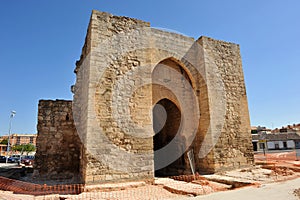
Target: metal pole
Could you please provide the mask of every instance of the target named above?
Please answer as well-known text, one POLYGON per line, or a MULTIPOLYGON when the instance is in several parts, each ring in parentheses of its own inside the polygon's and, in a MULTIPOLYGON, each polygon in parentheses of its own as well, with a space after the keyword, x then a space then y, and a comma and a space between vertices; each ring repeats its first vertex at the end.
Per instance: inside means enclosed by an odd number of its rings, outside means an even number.
POLYGON ((11 111, 10 120, 9 126, 8 141, 7 146, 7 150, 6 165, 8 161, 8 156, 10 149, 10 138, 12 123, 12 119, 16 113, 15 111, 11 111))

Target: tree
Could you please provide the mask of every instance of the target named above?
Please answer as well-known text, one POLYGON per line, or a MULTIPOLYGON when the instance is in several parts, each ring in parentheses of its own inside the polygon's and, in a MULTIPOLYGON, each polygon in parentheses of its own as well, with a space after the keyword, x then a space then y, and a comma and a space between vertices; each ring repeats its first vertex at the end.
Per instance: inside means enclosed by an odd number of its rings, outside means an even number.
POLYGON ((25 146, 25 150, 23 151, 27 152, 27 156, 30 152, 32 152, 36 150, 36 147, 32 144, 26 144, 25 146))
POLYGON ((16 145, 12 147, 13 152, 14 151, 17 151, 22 152, 24 148, 24 145, 16 145))
POLYGON ((7 145, 8 143, 8 139, 3 139, 0 143, 0 144, 4 144, 7 145))
POLYGON ((18 151, 22 153, 25 152, 27 152, 27 156, 30 152, 32 152, 36 150, 36 147, 32 144, 23 144, 19 145, 15 145, 13 148, 14 151, 18 151))

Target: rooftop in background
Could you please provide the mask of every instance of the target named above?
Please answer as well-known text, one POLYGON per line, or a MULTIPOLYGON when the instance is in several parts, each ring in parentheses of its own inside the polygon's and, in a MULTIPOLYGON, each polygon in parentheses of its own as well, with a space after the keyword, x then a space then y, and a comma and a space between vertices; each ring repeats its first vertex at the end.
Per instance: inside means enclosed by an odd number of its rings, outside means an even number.
MULTIPOLYGON (((296 140, 300 140, 300 135, 295 132, 288 132, 284 133, 274 133, 266 134, 266 138, 265 136, 264 140, 275 141, 279 141, 296 140)), ((254 134, 256 135, 252 135, 252 139, 255 140, 260 140, 261 138, 259 134, 254 134)))
POLYGON ((296 132, 300 132, 300 123, 296 124, 290 125, 288 125, 284 127, 283 125, 283 127, 279 129, 277 128, 273 130, 272 129, 272 133, 285 132, 291 132, 295 131, 296 132))
MULTIPOLYGON (((21 134, 13 133, 9 135, 11 136, 15 135, 13 136, 35 136, 38 134, 34 133, 36 134, 30 133, 23 133, 21 134)), ((0 135, 0 138, 4 137, 8 137, 8 134, 2 134, 4 135, 0 135)))
POLYGON ((265 132, 269 134, 270 133, 288 133, 293 132, 300 133, 300 123, 291 125, 283 126, 281 127, 283 128, 276 128, 272 130, 272 129, 266 127, 258 126, 252 126, 251 129, 252 134, 254 134, 260 132, 265 132))

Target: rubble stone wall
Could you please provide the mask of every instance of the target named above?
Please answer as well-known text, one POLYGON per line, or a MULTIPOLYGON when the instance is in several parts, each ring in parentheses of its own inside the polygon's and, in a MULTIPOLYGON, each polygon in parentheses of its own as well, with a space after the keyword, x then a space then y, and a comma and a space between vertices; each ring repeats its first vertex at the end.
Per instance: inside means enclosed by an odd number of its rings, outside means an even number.
POLYGON ((38 107, 38 123, 37 127, 38 131, 37 140, 37 145, 36 160, 34 164, 35 172, 36 179, 61 180, 73 179, 73 182, 79 182, 79 167, 81 143, 76 130, 74 123, 72 109, 72 101, 60 100, 40 100, 38 107))
POLYGON ((207 164, 215 166, 212 172, 222 171, 252 165, 254 164, 253 151, 251 137, 250 119, 249 115, 247 97, 241 58, 240 53, 239 45, 227 42, 212 39, 205 37, 201 37, 197 42, 203 47, 204 51, 205 69, 206 67, 208 90, 210 99, 209 106, 210 107, 211 123, 212 132, 220 132, 219 137, 212 141, 215 145, 211 152, 211 159, 202 160, 202 170, 207 168, 207 164), (218 101, 225 102, 223 108, 213 106, 213 104, 218 101), (222 86, 224 89, 223 95, 219 96, 220 90, 220 81, 222 82, 222 86), (211 78, 209 74, 211 74, 215 72, 215 77, 211 78), (215 121, 223 122, 222 126, 215 121))

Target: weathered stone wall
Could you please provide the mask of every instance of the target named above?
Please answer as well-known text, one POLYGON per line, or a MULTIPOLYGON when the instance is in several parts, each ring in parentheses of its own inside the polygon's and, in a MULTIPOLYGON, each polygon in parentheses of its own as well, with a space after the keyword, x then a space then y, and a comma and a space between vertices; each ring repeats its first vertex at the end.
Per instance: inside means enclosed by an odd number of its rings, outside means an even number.
MULTIPOLYGON (((119 91, 112 88, 115 86, 111 82, 116 80, 121 75, 140 64, 135 55, 124 55, 116 49, 128 48, 126 49, 134 48, 139 42, 139 37, 134 41, 129 41, 127 37, 126 32, 134 30, 138 27, 150 25, 141 21, 128 18, 122 18, 110 15, 111 14, 93 11, 90 23, 87 42, 90 43, 91 49, 89 54, 82 57, 77 68, 77 79, 74 92, 74 107, 79 109, 74 111, 80 113, 78 119, 82 118, 88 122, 78 121, 82 131, 79 132, 80 137, 84 139, 85 146, 83 149, 81 166, 84 183, 92 183, 104 181, 126 179, 137 179, 136 177, 147 179, 153 178, 152 162, 151 159, 143 159, 143 155, 139 155, 139 153, 145 153, 151 156, 152 148, 152 139, 135 139, 130 135, 123 132, 126 127, 118 126, 123 119, 124 114, 121 106, 112 111, 111 104, 113 97, 117 103, 122 98, 128 97, 128 94, 122 92, 118 94, 112 94, 112 91, 119 91), (119 33, 124 33, 120 39, 126 40, 123 43, 113 36, 119 33), (116 59, 120 56, 127 56, 122 61, 116 59), (115 120, 112 112, 121 118, 115 120), (130 166, 122 166, 123 163, 128 163, 130 166), (80 63, 87 63, 86 67, 80 63), (133 158, 136 154, 139 158, 133 158), (132 166, 132 170, 127 169, 132 166), (89 61, 86 61, 88 57, 89 61)), ((138 95, 136 97, 144 101, 146 105, 151 106, 151 96, 146 97, 138 95)), ((151 125, 151 117, 139 113, 143 120, 151 125)), ((74 119, 77 125, 77 118, 74 119)), ((126 86, 121 84, 119 87, 126 86)), ((136 105, 139 104, 132 102, 136 105)))
POLYGON ((213 172, 222 171, 230 169, 239 168, 246 166, 253 165, 254 163, 250 131, 251 132, 247 98, 241 59, 240 54, 239 45, 222 41, 220 41, 205 37, 201 37, 197 42, 203 47, 205 67, 207 75, 207 86, 209 94, 210 121, 211 135, 212 133, 211 142, 215 145, 211 152, 205 158, 200 161, 200 171, 208 172, 204 169, 211 169, 208 171, 213 172), (223 108, 214 106, 218 102, 225 102, 223 108), (216 138, 214 138, 213 132, 220 132, 221 134, 216 138), (210 77, 212 73, 216 74, 215 78, 210 77), (223 122, 223 124, 219 124, 215 122, 223 122), (220 90, 223 86, 223 91, 220 90), (223 95, 218 95, 223 92, 223 95))
MULTIPOLYGON (((185 151, 193 148, 197 172, 210 173, 227 169, 251 165, 253 161, 251 143, 250 126, 246 94, 238 45, 202 37, 196 41, 192 38, 177 34, 151 28, 149 23, 125 17, 114 16, 108 13, 93 11, 87 34, 86 41, 81 58, 77 63, 75 72, 77 77, 74 89, 74 116, 79 135, 84 145, 80 167, 83 181, 87 183, 121 180, 152 179, 154 175, 155 165, 153 147, 153 124, 152 107, 163 98, 168 99, 177 106, 184 121, 185 133, 181 133, 175 140, 182 138, 179 144, 185 147, 185 151), (189 136, 194 136, 192 144, 188 144, 189 136), (192 97, 196 98, 198 105, 194 104, 192 97), (172 71, 181 74, 179 78, 172 71), (171 85, 179 86, 170 90, 171 85), (188 87, 184 80, 188 82, 191 88, 188 87), (155 84, 156 81, 166 85, 155 84), (192 112, 199 109, 200 113, 192 112)), ((184 154, 185 168, 179 173, 190 173, 189 164, 186 154, 184 154)), ((186 152, 173 152, 177 154, 186 152)), ((171 132, 175 130, 168 128, 171 132)))
POLYGON ((247 98, 239 49, 239 45, 203 37, 197 40, 178 34, 151 28, 149 23, 125 17, 120 17, 93 10, 80 60, 76 64, 76 82, 72 89, 74 94, 73 107, 71 101, 49 101, 41 100, 39 104, 36 170, 36 174, 54 179, 65 175, 78 178, 84 183, 89 184, 111 181, 142 180, 153 180, 155 170, 168 174, 191 174, 187 152, 193 149, 196 171, 202 173, 209 173, 246 166, 253 164, 253 158, 247 98), (158 124, 164 119, 160 112, 158 117, 153 112, 153 107, 159 104, 166 110, 166 124, 154 138, 153 126, 158 124))
POLYGON ((81 143, 74 124, 72 108, 72 101, 60 100, 52 101, 54 100, 40 100, 38 107, 38 123, 37 128, 38 132, 37 141, 37 148, 36 157, 34 165, 35 171, 34 175, 37 180, 61 180, 75 182, 79 182, 79 167, 81 143))

